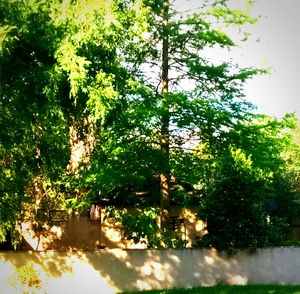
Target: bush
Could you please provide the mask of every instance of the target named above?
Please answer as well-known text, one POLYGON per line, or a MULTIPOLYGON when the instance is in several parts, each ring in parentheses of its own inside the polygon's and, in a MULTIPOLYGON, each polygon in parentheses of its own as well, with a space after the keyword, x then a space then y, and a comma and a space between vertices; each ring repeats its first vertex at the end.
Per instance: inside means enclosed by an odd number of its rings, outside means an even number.
POLYGON ((135 244, 143 240, 147 243, 147 248, 181 248, 185 247, 186 240, 182 240, 181 236, 176 232, 166 229, 161 229, 158 224, 158 219, 160 214, 160 210, 155 208, 146 208, 142 210, 139 214, 130 214, 125 210, 110 208, 109 211, 109 216, 114 218, 114 219, 122 224, 124 237, 129 240, 133 240, 135 244))

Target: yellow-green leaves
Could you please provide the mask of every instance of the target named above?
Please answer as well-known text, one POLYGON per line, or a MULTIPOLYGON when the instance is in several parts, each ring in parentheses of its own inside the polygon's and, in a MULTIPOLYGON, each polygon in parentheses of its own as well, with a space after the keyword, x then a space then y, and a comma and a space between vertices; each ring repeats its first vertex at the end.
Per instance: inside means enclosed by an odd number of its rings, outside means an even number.
POLYGON ((253 18, 249 16, 248 11, 243 11, 239 9, 231 9, 225 6, 213 6, 208 10, 208 14, 214 17, 218 20, 223 22, 226 26, 233 25, 239 25, 237 26, 243 25, 247 23, 254 24, 257 20, 257 18, 253 18))
POLYGON ((17 27, 16 26, 4 25, 5 26, 0 26, 0 57, 4 52, 5 51, 9 53, 10 49, 10 43, 14 42, 13 41, 18 39, 15 33, 17 31, 17 27))
POLYGON ((85 91, 85 81, 87 77, 87 66, 91 63, 84 57, 80 56, 76 54, 76 50, 71 44, 66 42, 65 44, 61 46, 57 53, 57 58, 60 63, 61 68, 68 73, 69 77, 70 85, 70 94, 74 99, 76 105, 77 94, 80 89, 85 91))
POLYGON ((114 84, 114 74, 108 74, 100 70, 97 74, 95 80, 88 86, 89 94, 89 99, 87 103, 87 107, 92 114, 92 119, 95 121, 101 120, 103 121, 105 113, 112 103, 112 99, 118 98, 118 92, 114 88, 113 84, 114 84))

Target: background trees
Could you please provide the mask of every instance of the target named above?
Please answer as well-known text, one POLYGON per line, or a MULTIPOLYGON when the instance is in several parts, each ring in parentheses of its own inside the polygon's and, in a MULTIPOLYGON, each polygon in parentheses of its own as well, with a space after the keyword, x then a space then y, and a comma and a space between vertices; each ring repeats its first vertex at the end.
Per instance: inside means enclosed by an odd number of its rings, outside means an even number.
POLYGON ((293 145, 291 133, 286 132, 287 129, 295 127, 295 119, 292 115, 288 115, 281 121, 265 116, 259 116, 250 122, 237 126, 230 132, 227 144, 223 144, 222 155, 215 158, 211 179, 206 191, 206 195, 203 199, 202 207, 199 211, 200 218, 207 220, 207 228, 209 233, 200 240, 199 245, 206 246, 214 246, 221 249, 228 248, 237 248, 265 246, 269 244, 281 244, 284 240, 289 227, 299 212, 299 205, 294 201, 299 197, 298 192, 287 178, 287 163, 283 153, 290 152, 293 145), (282 208, 290 212, 282 214, 282 208))
POLYGON ((84 1, 47 3, 39 1, 13 1, 1 0, 0 65, 1 120, 0 137, 1 179, 0 240, 4 240, 6 232, 21 218, 22 205, 48 195, 53 206, 63 203, 73 208, 106 198, 113 204, 126 205, 160 206, 161 226, 167 226, 169 205, 199 205, 199 215, 208 221, 208 234, 201 244, 222 247, 260 246, 270 242, 270 226, 291 222, 293 216, 288 216, 279 208, 276 212, 282 221, 276 223, 268 218, 265 203, 268 198, 277 199, 280 207, 287 205, 292 208, 298 185, 298 148, 289 130, 296 128, 292 114, 280 121, 274 118, 253 114, 253 106, 243 99, 243 85, 246 79, 263 71, 251 68, 241 69, 232 62, 217 62, 204 57, 204 50, 218 48, 229 49, 236 44, 219 28, 228 24, 238 26, 255 21, 244 12, 230 9, 227 1, 203 1, 196 12, 180 12, 175 3, 169 0, 147 1, 84 1), (145 193, 144 203, 137 200, 136 193, 145 193), (231 213, 239 207, 243 207, 238 215, 231 213))

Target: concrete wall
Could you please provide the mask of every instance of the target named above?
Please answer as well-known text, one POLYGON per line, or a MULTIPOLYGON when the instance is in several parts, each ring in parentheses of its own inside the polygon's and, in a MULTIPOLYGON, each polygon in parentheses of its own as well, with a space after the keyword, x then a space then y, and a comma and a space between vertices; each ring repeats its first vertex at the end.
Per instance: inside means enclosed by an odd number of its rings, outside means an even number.
POLYGON ((188 287, 206 285, 213 285, 220 282, 231 284, 264 283, 293 284, 300 284, 300 248, 277 248, 259 249, 253 254, 242 252, 230 257, 212 250, 185 249, 181 250, 133 250, 109 249, 94 251, 79 251, 59 252, 55 251, 35 252, 0 252, 0 293, 21 293, 20 289, 13 292, 14 289, 10 286, 11 278, 15 275, 16 269, 23 265, 32 263, 43 282, 43 287, 39 293, 114 293, 129 290, 181 287, 188 287))

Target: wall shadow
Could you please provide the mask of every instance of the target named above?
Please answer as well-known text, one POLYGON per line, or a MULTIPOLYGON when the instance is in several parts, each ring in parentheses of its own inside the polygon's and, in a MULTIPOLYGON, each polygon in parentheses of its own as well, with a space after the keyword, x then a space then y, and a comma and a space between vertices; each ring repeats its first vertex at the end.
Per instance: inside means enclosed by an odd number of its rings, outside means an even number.
POLYGON ((46 293, 59 293, 63 290, 66 293, 112 293, 153 289, 159 289, 203 286, 211 286, 217 284, 243 285, 248 283, 255 284, 300 284, 300 248, 269 248, 257 250, 254 254, 239 252, 232 257, 214 250, 189 249, 135 250, 110 249, 87 251, 78 250, 34 252, 0 252, 0 284, 2 289, 1 283, 6 283, 1 275, 8 266, 15 270, 28 263, 34 264, 44 281, 44 289, 46 293))

